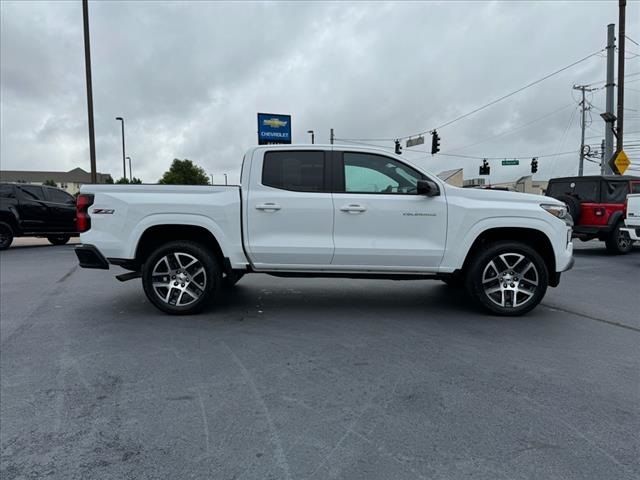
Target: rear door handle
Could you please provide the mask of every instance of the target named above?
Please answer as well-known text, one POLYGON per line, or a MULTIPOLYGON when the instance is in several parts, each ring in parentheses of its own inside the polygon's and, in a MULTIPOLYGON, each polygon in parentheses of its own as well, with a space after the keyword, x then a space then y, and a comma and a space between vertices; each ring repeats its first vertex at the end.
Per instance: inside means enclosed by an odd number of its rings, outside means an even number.
POLYGON ((272 202, 265 202, 267 203, 257 204, 255 208, 259 210, 268 211, 276 211, 281 209, 280 205, 277 204, 272 202))
POLYGON ((340 208, 341 211, 348 213, 361 213, 366 211, 366 207, 363 206, 359 204, 348 204, 350 205, 345 205, 340 208))

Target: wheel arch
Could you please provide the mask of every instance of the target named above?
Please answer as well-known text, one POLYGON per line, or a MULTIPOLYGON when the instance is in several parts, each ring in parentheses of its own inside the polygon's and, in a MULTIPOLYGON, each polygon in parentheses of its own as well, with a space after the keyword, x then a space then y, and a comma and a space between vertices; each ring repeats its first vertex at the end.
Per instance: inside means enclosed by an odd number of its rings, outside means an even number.
POLYGON ((203 226, 188 224, 176 224, 163 224, 150 226, 143 231, 137 243, 134 256, 136 264, 142 265, 148 256, 157 248, 162 245, 172 241, 195 241, 211 251, 221 267, 225 272, 229 267, 229 262, 223 251, 217 239, 211 231, 203 226))
POLYGON ((543 259, 548 270, 550 286, 556 286, 559 278, 556 281, 556 262, 555 255, 552 243, 547 234, 540 230, 535 228, 521 227, 494 227, 483 230, 474 240, 465 257, 462 267, 462 271, 465 271, 478 251, 482 250, 488 244, 498 241, 517 241, 529 246, 538 252, 543 259))

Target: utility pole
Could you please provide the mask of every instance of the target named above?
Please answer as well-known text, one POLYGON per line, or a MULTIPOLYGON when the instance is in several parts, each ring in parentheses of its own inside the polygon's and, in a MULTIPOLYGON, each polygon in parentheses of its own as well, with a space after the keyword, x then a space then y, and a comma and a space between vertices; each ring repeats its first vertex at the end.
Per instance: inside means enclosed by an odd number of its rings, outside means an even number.
POLYGON ((228 185, 228 177, 226 173, 224 173, 225 183, 225 185, 228 185))
MULTIPOLYGON (((609 24, 607 27, 607 59, 606 90, 606 98, 605 109, 607 113, 613 115, 614 103, 614 90, 615 84, 614 75, 615 53, 615 24, 609 24)), ((613 155, 613 132, 614 124, 605 121, 605 123, 604 157, 607 161, 601 161, 601 175, 610 175, 612 172, 607 162, 613 155)))
POLYGON ((330 144, 334 145, 334 130, 332 127, 330 130, 330 144))
POLYGON ((625 64, 625 22, 626 0, 619 0, 619 24, 618 41, 619 45, 618 56, 618 80, 617 103, 617 126, 616 133, 617 141, 616 152, 619 152, 623 150, 623 127, 624 105, 624 86, 625 64))
POLYGON ((585 85, 574 85, 573 88, 575 90, 581 90, 582 94, 582 100, 580 104, 582 108, 581 135, 581 141, 579 163, 578 176, 583 176, 584 165, 585 151, 585 127, 586 129, 585 119, 586 113, 591 107, 586 105, 585 92, 590 92, 594 90, 593 88, 589 88, 585 85))
POLYGON ((87 90, 88 121, 89 135, 90 159, 91 181, 92 185, 97 183, 97 171, 96 162, 95 139, 94 120, 93 105, 92 80, 90 46, 89 20, 88 13, 88 0, 82 0, 83 16, 84 41, 85 59, 86 82, 87 90))

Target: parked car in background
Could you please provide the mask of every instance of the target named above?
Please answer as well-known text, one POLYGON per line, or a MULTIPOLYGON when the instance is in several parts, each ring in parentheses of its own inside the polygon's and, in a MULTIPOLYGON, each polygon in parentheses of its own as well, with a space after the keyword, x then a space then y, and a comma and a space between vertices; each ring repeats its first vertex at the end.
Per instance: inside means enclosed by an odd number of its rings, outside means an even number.
POLYGON ((632 242, 628 233, 624 228, 624 222, 627 205, 627 196, 631 193, 640 193, 640 176, 597 176, 568 177, 556 178, 549 180, 546 195, 564 202, 574 220, 573 235, 581 240, 586 241, 597 239, 605 242, 608 251, 615 254, 626 254, 632 249, 632 242))
POLYGON ((38 185, 24 184, 0 183, 0 251, 8 248, 15 237, 24 237, 28 236, 45 237, 54 245, 61 245, 67 243, 72 236, 77 236, 75 197, 58 188, 38 185))
POLYGON ((627 210, 624 229, 633 241, 640 241, 640 193, 635 193, 627 196, 627 210))

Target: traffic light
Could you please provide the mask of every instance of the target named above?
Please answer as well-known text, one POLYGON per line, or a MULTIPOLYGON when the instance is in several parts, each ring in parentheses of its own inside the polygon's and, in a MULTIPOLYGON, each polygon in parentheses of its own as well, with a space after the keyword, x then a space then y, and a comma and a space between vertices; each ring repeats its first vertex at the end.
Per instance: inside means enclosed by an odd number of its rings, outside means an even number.
POLYGON ((402 147, 399 140, 395 140, 395 154, 399 155, 402 154, 402 147))
POLYGON ((531 163, 531 172, 532 174, 537 172, 538 170, 538 161, 537 157, 533 157, 531 163))
POLYGON ((432 155, 440 151, 440 138, 436 130, 435 132, 435 129, 432 133, 432 140, 431 153, 432 155))
POLYGON ((486 158, 485 160, 484 158, 483 163, 479 168, 479 175, 490 175, 490 167, 486 158))

